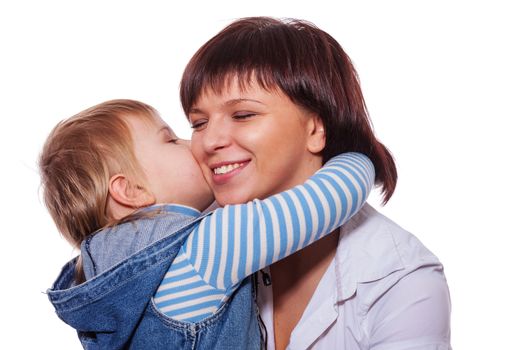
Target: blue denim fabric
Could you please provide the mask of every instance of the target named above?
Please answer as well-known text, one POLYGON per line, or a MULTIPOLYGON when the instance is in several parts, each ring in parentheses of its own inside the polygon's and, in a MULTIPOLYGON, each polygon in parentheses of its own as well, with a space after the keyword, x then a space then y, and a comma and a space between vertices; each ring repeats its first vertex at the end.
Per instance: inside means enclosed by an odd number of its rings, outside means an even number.
POLYGON ((93 234, 81 243, 81 255, 83 268, 86 280, 88 280, 102 273, 130 257, 133 254, 165 237, 175 234, 176 231, 190 223, 201 220, 200 212, 189 209, 190 213, 183 213, 184 207, 173 205, 159 205, 148 208, 148 210, 154 209, 159 211, 159 214, 141 218, 106 228, 93 234))
POLYGON ((220 310, 210 317, 200 322, 190 323, 173 320, 160 313, 153 304, 152 298, 163 277, 191 229, 197 223, 193 222, 136 253, 112 268, 77 286, 74 285, 75 259, 66 264, 52 288, 48 290, 48 296, 60 318, 77 330, 84 349, 259 349, 261 345, 260 329, 251 278, 246 278, 238 289, 220 310))

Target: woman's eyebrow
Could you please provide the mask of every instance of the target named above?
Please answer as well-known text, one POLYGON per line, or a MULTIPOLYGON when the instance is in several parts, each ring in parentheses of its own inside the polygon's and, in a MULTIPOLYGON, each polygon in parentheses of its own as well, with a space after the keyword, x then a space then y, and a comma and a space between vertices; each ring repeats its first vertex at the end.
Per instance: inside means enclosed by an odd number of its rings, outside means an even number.
POLYGON ((200 108, 194 107, 192 108, 191 108, 188 114, 205 114, 200 108))
POLYGON ((253 99, 245 98, 239 98, 237 99, 232 99, 225 102, 224 105, 232 106, 240 103, 247 102, 252 102, 260 104, 264 104, 261 101, 253 99))
MULTIPOLYGON (((264 103, 258 100, 247 98, 235 98, 237 99, 232 99, 225 101, 220 105, 223 107, 229 107, 234 106, 241 103, 248 102, 259 103, 257 104, 265 105, 264 103)), ((189 114, 208 114, 201 109, 202 108, 196 107, 192 107, 189 112, 189 114)))

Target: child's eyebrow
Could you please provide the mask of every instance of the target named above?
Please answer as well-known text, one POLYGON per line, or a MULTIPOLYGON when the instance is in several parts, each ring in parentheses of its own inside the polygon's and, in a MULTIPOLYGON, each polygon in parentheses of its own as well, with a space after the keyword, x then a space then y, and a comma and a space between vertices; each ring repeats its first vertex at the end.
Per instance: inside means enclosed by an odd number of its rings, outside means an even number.
POLYGON ((172 136, 174 137, 175 135, 171 128, 168 126, 162 126, 158 131, 157 133, 161 133, 163 132, 167 133, 172 136))

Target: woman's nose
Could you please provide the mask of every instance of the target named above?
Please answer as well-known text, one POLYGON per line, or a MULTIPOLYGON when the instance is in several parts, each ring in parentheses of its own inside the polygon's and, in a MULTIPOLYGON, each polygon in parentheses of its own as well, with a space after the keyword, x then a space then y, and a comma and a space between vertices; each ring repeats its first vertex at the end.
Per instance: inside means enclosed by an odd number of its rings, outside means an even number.
POLYGON ((211 153, 219 150, 225 148, 230 145, 230 130, 229 126, 224 124, 222 120, 216 120, 215 118, 211 118, 205 130, 201 134, 203 147, 206 152, 211 153))

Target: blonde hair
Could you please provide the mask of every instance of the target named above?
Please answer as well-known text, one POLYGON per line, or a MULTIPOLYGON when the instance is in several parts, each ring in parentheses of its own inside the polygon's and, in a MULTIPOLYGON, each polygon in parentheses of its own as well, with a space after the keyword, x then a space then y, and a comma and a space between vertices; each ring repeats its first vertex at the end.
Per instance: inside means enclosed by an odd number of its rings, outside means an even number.
POLYGON ((116 223, 107 210, 107 204, 110 177, 118 173, 123 173, 138 186, 146 187, 145 175, 135 156, 130 130, 125 120, 128 115, 136 115, 153 121, 159 114, 153 107, 138 101, 121 99, 104 102, 89 108, 57 124, 48 136, 40 156, 39 165, 44 202, 59 231, 74 247, 79 248, 82 241, 95 231, 116 223))

